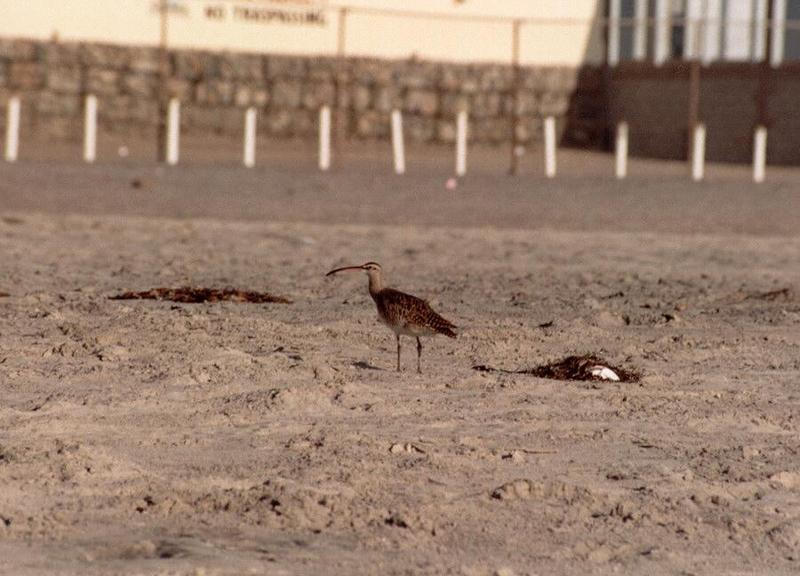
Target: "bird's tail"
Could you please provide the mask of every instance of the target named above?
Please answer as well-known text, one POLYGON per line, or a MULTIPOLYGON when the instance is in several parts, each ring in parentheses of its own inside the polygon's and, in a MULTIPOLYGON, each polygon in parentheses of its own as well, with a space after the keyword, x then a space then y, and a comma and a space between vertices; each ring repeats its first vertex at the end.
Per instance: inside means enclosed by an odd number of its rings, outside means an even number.
POLYGON ((431 326, 440 334, 453 338, 457 337, 456 326, 438 314, 434 313, 431 319, 431 326))
POLYGON ((457 337, 457 333, 455 330, 458 328, 454 326, 451 328, 446 328, 440 331, 442 334, 454 339, 457 337))

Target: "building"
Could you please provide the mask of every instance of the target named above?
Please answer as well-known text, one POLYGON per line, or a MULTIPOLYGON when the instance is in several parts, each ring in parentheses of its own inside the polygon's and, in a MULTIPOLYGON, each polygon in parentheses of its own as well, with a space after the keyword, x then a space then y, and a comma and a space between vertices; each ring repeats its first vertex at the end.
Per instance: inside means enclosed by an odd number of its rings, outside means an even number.
MULTIPOLYGON (((166 40, 171 48, 309 55, 331 55, 343 48, 348 55, 387 58, 417 58, 459 62, 509 62, 512 56, 513 21, 521 21, 519 55, 520 63, 535 65, 594 65, 606 59, 613 65, 621 61, 649 61, 658 64, 674 59, 701 59, 704 63, 760 61, 768 57, 773 65, 800 59, 800 1, 794 0, 512 0, 270 0, 163 0, 167 14, 166 40), (346 28, 345 47, 340 46, 342 27, 346 28), (609 23, 606 43, 606 17, 609 23)), ((155 46, 162 42, 161 0, 25 0, 0 0, 0 37, 155 46)))
POLYGON ((608 40, 608 62, 613 65, 621 61, 650 61, 659 65, 671 59, 685 60, 700 59, 705 65, 717 62, 760 62, 768 59, 775 67, 786 61, 800 61, 800 1, 794 0, 610 0, 608 10, 610 26, 608 40))
POLYGON ((456 62, 511 62, 514 20, 521 20, 519 54, 521 63, 530 64, 579 66, 587 60, 598 62, 603 58, 602 34, 596 33, 602 25, 599 0, 502 0, 298 0, 117 0, 24 0, 0 0, 0 36, 48 40, 56 38, 63 42, 95 42, 156 47, 162 40, 161 5, 167 6, 166 40, 170 48, 301 55, 336 55, 342 50, 349 56, 388 58, 411 58, 456 62))

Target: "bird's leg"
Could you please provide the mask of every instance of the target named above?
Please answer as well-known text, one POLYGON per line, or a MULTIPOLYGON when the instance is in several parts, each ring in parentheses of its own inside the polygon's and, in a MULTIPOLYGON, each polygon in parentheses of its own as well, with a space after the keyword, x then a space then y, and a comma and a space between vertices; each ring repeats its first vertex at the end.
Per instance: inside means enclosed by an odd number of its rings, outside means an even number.
POLYGON ((421 368, 421 359, 422 345, 420 340, 419 337, 416 338, 417 342, 418 364, 418 373, 420 374, 422 373, 421 368))
POLYGON ((398 334, 396 335, 397 343, 397 371, 400 372, 401 370, 401 366, 400 362, 401 358, 401 350, 400 335, 398 334))

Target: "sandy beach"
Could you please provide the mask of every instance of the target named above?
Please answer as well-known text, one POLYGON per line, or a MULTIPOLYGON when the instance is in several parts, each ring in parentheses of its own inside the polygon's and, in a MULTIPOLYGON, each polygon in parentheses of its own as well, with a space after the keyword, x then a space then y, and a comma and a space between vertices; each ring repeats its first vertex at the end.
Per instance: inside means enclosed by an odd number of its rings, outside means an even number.
POLYGON ((286 161, 277 154, 251 172, 232 165, 186 164, 170 170, 142 162, 110 162, 88 167, 67 160, 0 165, 0 321, 0 574, 310 574, 454 574, 468 576, 570 574, 796 574, 800 568, 800 195, 798 171, 774 170, 764 186, 753 186, 745 168, 711 166, 707 183, 689 183, 684 165, 639 161, 622 184, 611 179, 609 156, 565 152, 561 177, 547 182, 533 160, 518 179, 503 175, 497 155, 474 158, 474 169, 454 192, 444 188, 452 156, 413 155, 405 178, 352 155, 347 168, 322 176, 305 159, 286 161), (426 339, 420 376, 411 339, 403 344, 403 373, 395 372, 395 337, 379 323, 362 274, 324 278, 329 268, 380 261, 391 285, 425 298, 460 329, 459 339, 426 339), (593 354, 643 375, 638 383, 558 381, 514 373, 475 371, 476 364, 517 371, 572 354, 593 354), (122 291, 181 286, 263 290, 292 300, 291 305, 110 300, 122 291))

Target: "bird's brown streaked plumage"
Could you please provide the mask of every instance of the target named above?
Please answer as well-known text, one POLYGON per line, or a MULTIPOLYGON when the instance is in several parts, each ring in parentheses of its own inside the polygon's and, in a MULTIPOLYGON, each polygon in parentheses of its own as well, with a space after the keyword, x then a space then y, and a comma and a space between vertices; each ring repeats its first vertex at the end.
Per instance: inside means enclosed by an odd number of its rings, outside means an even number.
POLYGON ((415 296, 390 288, 384 288, 375 294, 371 294, 378 310, 378 314, 385 323, 391 327, 396 327, 400 330, 416 331, 442 334, 451 338, 456 338, 455 326, 432 309, 428 302, 415 296))
POLYGON ((397 341, 397 370, 400 371, 400 356, 401 352, 400 335, 415 337, 417 341, 418 363, 418 370, 421 374, 421 352, 422 348, 420 336, 430 336, 441 334, 452 338, 456 337, 456 326, 434 311, 427 301, 384 285, 381 266, 375 262, 368 262, 360 266, 349 266, 335 269, 328 272, 327 276, 344 271, 355 271, 362 270, 366 272, 369 278, 369 291, 375 303, 380 319, 395 333, 397 341))

